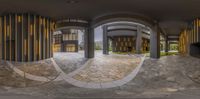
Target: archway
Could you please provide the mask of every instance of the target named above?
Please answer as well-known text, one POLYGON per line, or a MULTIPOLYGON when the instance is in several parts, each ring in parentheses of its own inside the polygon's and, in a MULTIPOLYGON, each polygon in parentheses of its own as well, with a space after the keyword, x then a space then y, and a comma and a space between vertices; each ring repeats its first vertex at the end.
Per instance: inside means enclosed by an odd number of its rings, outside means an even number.
POLYGON ((81 67, 88 59, 88 52, 87 48, 88 42, 87 36, 88 32, 88 22, 83 20, 68 19, 64 19, 66 20, 57 21, 56 26, 56 31, 58 32, 54 32, 54 53, 54 57, 53 57, 56 62, 59 63, 60 66, 66 74, 67 73, 71 72, 81 67))
POLYGON ((97 18, 92 21, 92 27, 95 28, 99 26, 101 26, 107 23, 110 23, 118 21, 125 21, 137 23, 141 24, 149 28, 150 32, 150 57, 153 58, 159 58, 160 56, 160 33, 161 31, 159 27, 155 21, 147 17, 137 15, 129 14, 112 14, 103 16, 97 18))

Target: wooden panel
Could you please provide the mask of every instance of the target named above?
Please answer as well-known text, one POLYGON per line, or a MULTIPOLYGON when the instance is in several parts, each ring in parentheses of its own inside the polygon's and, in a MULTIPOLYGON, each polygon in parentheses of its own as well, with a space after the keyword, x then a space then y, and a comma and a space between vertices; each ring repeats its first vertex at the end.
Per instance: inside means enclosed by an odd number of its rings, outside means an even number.
POLYGON ((2 44, 2 38, 3 40, 2 35, 3 37, 2 32, 3 34, 2 29, 2 17, 0 17, 0 59, 2 59, 2 50, 3 52, 2 47, 3 49, 2 44))
POLYGON ((36 36, 37 38, 36 33, 36 16, 34 14, 33 19, 33 35, 34 41, 33 39, 34 45, 33 43, 34 47, 34 53, 33 51, 34 55, 34 61, 36 61, 37 57, 37 49, 36 44, 37 46, 36 42, 37 44, 36 40, 36 36))
POLYGON ((3 50, 2 48, 1 55, 2 53, 4 54, 2 58, 5 60, 14 61, 20 61, 24 62, 29 61, 35 61, 43 59, 50 58, 52 55, 52 47, 51 43, 52 39, 52 32, 54 29, 54 23, 48 18, 43 17, 30 14, 8 14, 4 16, 1 18, 0 16, 0 37, 2 41, 0 42, 0 46, 3 45, 3 50))
POLYGON ((17 42, 18 38, 16 37, 18 37, 17 33, 18 35, 17 30, 17 25, 18 19, 17 21, 18 17, 17 19, 17 14, 15 14, 15 61, 17 61, 18 53, 18 45, 17 47, 18 41, 17 42))
POLYGON ((6 54, 7 53, 6 48, 7 47, 6 44, 6 38, 7 32, 7 28, 6 19, 7 21, 6 16, 4 16, 4 59, 6 60, 7 59, 6 54))

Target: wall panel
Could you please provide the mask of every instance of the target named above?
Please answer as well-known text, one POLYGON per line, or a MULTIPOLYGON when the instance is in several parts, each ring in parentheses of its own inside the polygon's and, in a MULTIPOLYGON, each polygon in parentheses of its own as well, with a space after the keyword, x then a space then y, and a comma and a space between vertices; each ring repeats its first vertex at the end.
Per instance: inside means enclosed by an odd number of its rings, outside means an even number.
POLYGON ((3 53, 2 58, 3 60, 16 61, 26 62, 31 61, 36 61, 49 58, 52 57, 52 45, 51 47, 52 39, 52 34, 55 27, 54 25, 55 25, 53 21, 52 22, 50 18, 43 17, 38 15, 26 13, 22 14, 7 14, 1 17, 0 20, 0 31, 2 39, 1 40, 2 44, 2 48, 1 53, 3 53))

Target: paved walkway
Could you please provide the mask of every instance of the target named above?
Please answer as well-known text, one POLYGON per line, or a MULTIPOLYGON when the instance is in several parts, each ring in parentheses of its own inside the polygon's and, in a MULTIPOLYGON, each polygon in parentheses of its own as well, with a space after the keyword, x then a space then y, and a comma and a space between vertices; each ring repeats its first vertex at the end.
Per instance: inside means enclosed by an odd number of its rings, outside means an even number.
POLYGON ((24 77, 31 80, 44 82, 57 81, 64 80, 69 83, 78 87, 89 88, 110 88, 120 86, 125 84, 134 78, 138 72, 141 67, 145 57, 144 55, 119 55, 115 54, 107 55, 103 55, 98 52, 95 58, 87 60, 83 58, 82 53, 56 53, 54 57, 54 58, 49 59, 37 62, 22 63, 20 62, 7 62, 11 69, 22 77, 24 77), (68 68, 73 67, 73 66, 77 68, 77 69, 69 73, 67 72, 70 72, 62 69, 64 68, 68 68), (59 64, 64 64, 64 65, 60 66, 59 64), (78 65, 78 66, 74 66, 74 65, 78 65))
MULTIPOLYGON (((199 77, 197 77, 200 65, 198 58, 194 58, 189 56, 184 56, 175 55, 169 56, 162 57, 156 61, 146 57, 145 61, 134 79, 121 86, 110 88, 96 89, 84 88, 78 87, 66 82, 66 80, 51 82, 44 84, 40 85, 40 83, 34 84, 38 82, 25 79, 25 80, 18 76, 12 71, 4 68, 9 66, 5 64, 0 64, 0 96, 10 97, 14 98, 16 96, 34 97, 38 97, 44 99, 44 97, 48 99, 75 99, 73 98, 80 99, 80 98, 87 99, 109 99, 107 98, 134 99, 200 99, 200 84, 198 83, 199 77), (17 88, 20 86, 24 86, 24 82, 26 82, 24 88, 17 88), (37 86, 32 87, 33 84, 37 86)), ((61 75, 63 80, 67 77, 63 75, 66 72, 65 70, 61 75)), ((70 76, 67 73, 66 75, 70 76)), ((5 97, 0 97, 3 98, 5 97)))
POLYGON ((84 57, 84 53, 85 52, 81 51, 78 53, 72 53, 60 52, 54 53, 54 57, 53 58, 55 61, 63 71, 67 74, 72 72, 83 66, 87 61, 87 60, 89 60, 84 57))
POLYGON ((62 76, 64 80, 71 84, 79 87, 88 88, 110 88, 120 86, 128 82, 134 78, 138 72, 141 67, 143 62, 145 58, 145 56, 141 55, 135 55, 131 56, 127 55, 113 55, 115 54, 109 55, 102 55, 98 54, 98 56, 97 56, 93 59, 88 60, 82 67, 72 72, 73 73, 66 74, 52 58, 52 60, 57 71, 62 73, 62 76))

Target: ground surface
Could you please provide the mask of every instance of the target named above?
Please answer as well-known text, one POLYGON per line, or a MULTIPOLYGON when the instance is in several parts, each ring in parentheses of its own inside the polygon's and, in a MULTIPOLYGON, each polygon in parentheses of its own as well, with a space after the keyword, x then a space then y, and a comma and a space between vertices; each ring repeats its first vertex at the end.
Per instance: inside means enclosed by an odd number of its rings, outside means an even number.
POLYGON ((61 69, 67 74, 79 68, 84 65, 87 61, 89 59, 84 58, 84 52, 74 53, 67 53, 57 52, 59 53, 54 53, 54 59, 61 69))
POLYGON ((117 55, 113 55, 103 56, 103 55, 100 57, 98 57, 94 59, 84 68, 77 74, 72 77, 75 79, 80 80, 86 82, 106 82, 115 81, 123 78, 128 75, 138 66, 141 61, 141 58, 136 56, 132 56, 124 55, 125 56, 117 55))
MULTIPOLYGON (((18 76, 7 68, 6 64, 1 64, 0 74, 0 99, 18 99, 16 98, 25 99, 29 99, 27 98, 33 99, 37 98, 38 99, 55 99, 84 98, 88 99, 89 98, 93 99, 96 98, 121 98, 126 99, 124 98, 145 99, 200 99, 200 84, 197 82, 200 82, 199 70, 200 66, 200 59, 187 56, 181 56, 178 55, 174 56, 167 56, 163 57, 158 60, 152 60, 147 57, 144 62, 144 63, 136 77, 131 81, 122 86, 113 88, 105 89, 92 89, 82 88, 76 87, 64 81, 50 82, 45 84, 35 81, 31 81, 27 82, 30 87, 23 86, 24 78, 18 76), (38 84, 37 87, 33 85, 38 84)), ((64 65, 60 67, 65 68, 66 73, 75 70, 70 68, 70 63, 66 68, 64 65), (71 69, 68 71, 67 69, 71 69)), ((78 66, 75 68, 79 68, 78 66)))
POLYGON ((19 69, 27 73, 29 73, 33 75, 40 76, 54 76, 58 75, 58 74, 53 65, 50 59, 46 59, 48 60, 44 60, 37 62, 30 62, 26 63, 18 62, 12 62, 13 65, 19 69))

